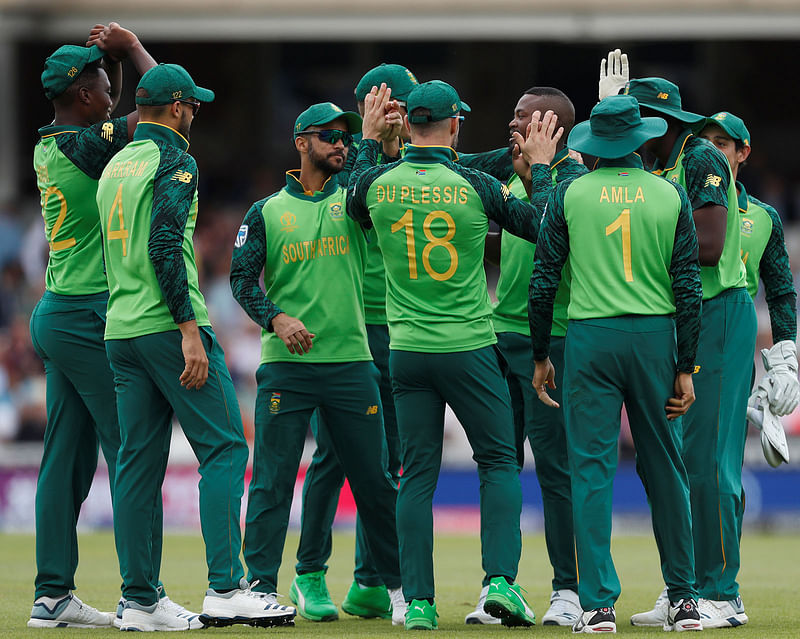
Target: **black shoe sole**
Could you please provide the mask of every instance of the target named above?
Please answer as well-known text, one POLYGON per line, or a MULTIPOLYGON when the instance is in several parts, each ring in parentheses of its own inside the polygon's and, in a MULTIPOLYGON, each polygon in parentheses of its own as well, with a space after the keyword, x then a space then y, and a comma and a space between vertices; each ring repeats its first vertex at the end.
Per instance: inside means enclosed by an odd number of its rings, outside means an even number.
POLYGON ((528 627, 534 625, 533 623, 523 620, 509 612, 506 608, 496 602, 487 602, 484 606, 484 611, 494 617, 500 619, 502 625, 508 627, 517 627, 524 626, 528 627))
POLYGON ((265 617, 259 618, 248 618, 242 617, 228 618, 212 617, 202 614, 198 617, 205 627, 227 627, 237 624, 241 624, 264 628, 271 627, 294 626, 294 615, 289 614, 280 616, 265 617))

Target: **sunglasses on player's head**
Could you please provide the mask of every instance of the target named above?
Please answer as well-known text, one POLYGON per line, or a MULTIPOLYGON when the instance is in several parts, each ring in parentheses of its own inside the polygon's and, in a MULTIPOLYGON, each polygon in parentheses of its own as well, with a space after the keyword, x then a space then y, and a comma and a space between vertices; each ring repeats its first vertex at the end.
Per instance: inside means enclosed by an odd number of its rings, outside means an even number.
POLYGON ((349 132, 335 129, 323 129, 325 130, 312 131, 308 130, 299 132, 295 135, 317 135, 321 141, 326 143, 333 144, 341 140, 345 146, 351 145, 353 141, 353 136, 349 132))

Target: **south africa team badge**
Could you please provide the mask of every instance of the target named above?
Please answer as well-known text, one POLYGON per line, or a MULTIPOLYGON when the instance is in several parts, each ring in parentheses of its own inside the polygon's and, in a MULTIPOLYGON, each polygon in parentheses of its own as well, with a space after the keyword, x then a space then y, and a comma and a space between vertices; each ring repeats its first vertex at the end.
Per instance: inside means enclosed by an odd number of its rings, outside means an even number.
POLYGON ((280 411, 281 401, 281 393, 277 392, 273 392, 269 404, 269 410, 271 414, 276 414, 280 411))
POLYGON ((330 204, 329 209, 329 213, 331 218, 335 219, 342 218, 344 214, 344 209, 341 202, 338 202, 330 204))

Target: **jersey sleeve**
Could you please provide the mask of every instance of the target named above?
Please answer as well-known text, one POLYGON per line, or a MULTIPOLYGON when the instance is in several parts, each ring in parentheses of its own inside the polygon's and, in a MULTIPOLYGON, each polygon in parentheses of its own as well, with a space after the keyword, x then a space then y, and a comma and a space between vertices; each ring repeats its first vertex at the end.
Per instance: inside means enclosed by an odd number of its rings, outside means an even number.
POLYGON ((588 169, 580 163, 569 158, 558 166, 553 177, 553 170, 550 166, 542 164, 531 165, 531 193, 530 202, 540 210, 543 210, 555 188, 558 184, 567 183, 587 173, 588 169))
POLYGON ((382 148, 380 143, 375 140, 367 139, 360 142, 358 155, 353 171, 350 176, 347 192, 346 209, 349 216, 358 222, 366 229, 373 227, 366 201, 367 195, 374 180, 392 165, 378 165, 382 148))
POLYGON ((731 178, 730 168, 727 160, 723 154, 712 145, 700 139, 687 153, 684 160, 686 188, 693 210, 712 204, 728 208, 728 190, 731 178))
POLYGON ((195 160, 188 154, 170 146, 161 146, 161 161, 154 177, 151 225, 148 247, 148 254, 153 266, 158 283, 167 306, 176 325, 196 318, 191 303, 186 268, 183 253, 183 243, 187 224, 197 188, 197 168, 195 160), (188 182, 173 178, 178 171, 192 176, 188 182))
POLYGON ((481 200, 487 217, 496 222, 503 228, 515 235, 536 244, 539 229, 540 213, 536 207, 515 197, 510 191, 507 186, 495 178, 480 171, 467 169, 455 163, 448 163, 447 166, 461 175, 472 185, 481 200))
POLYGON ((101 122, 77 131, 74 135, 64 136, 55 136, 60 151, 72 161, 80 170, 93 179, 99 179, 103 170, 111 158, 127 144, 128 139, 127 116, 101 122))
POLYGON ((266 199, 255 203, 246 214, 238 233, 232 255, 230 281, 233 296, 250 318, 263 328, 272 332, 271 320, 283 311, 266 296, 261 288, 259 281, 266 262, 266 229, 262 212, 266 199))
POLYGON ((510 150, 506 147, 491 151, 471 154, 469 153, 459 155, 458 163, 465 167, 474 169, 490 175, 501 181, 506 181, 511 178, 514 172, 510 150))
POLYGON ((772 230, 759 264, 759 273, 764 285, 772 332, 773 343, 785 340, 795 341, 797 332, 797 294, 795 289, 780 216, 774 208, 761 202, 756 202, 766 210, 772 222, 772 230))
POLYGON ((676 309, 675 317, 677 346, 677 370, 689 373, 693 372, 700 329, 700 319, 702 299, 702 289, 698 256, 698 246, 691 204, 685 190, 679 185, 673 184, 679 194, 681 206, 677 221, 670 267, 670 273, 676 309))
POLYGON ((564 264, 569 254, 569 241, 567 225, 564 213, 564 196, 570 182, 564 182, 551 193, 545 208, 534 257, 534 266, 529 289, 528 312, 534 360, 541 361, 549 357, 554 302, 564 264))

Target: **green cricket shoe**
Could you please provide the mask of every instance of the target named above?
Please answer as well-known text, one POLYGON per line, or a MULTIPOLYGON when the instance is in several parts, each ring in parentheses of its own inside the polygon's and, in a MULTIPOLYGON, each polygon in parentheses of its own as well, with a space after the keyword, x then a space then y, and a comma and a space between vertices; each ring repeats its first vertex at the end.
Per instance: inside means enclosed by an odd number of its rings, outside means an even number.
POLYGON ((392 604, 387 589, 384 585, 374 587, 361 585, 354 580, 341 606, 343 611, 351 615, 366 618, 392 618, 392 604))
POLYGON ((437 619, 438 615, 435 602, 431 604, 424 600, 413 599, 408 605, 405 617, 405 622, 404 626, 406 630, 432 630, 437 629, 438 625, 437 619))
POLYGON ((297 611, 301 616, 311 621, 324 622, 338 620, 338 608, 332 601, 326 585, 324 570, 296 576, 292 583, 289 594, 291 601, 296 605, 297 611))
POLYGON ((490 582, 488 591, 484 605, 484 611, 493 616, 500 619, 502 624, 506 626, 530 626, 535 624, 535 615, 528 605, 518 584, 509 585, 504 577, 495 577, 490 582))

